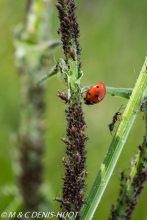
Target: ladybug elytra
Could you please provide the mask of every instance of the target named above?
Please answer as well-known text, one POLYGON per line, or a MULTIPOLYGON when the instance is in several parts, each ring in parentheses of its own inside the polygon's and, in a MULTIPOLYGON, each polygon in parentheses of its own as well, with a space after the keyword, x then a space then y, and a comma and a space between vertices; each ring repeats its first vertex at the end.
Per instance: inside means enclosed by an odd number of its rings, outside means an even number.
POLYGON ((103 99, 105 96, 106 92, 106 88, 104 84, 105 83, 99 82, 101 83, 98 83, 90 87, 90 88, 87 92, 85 99, 84 97, 85 102, 84 103, 88 105, 91 105, 96 104, 103 100, 103 99))

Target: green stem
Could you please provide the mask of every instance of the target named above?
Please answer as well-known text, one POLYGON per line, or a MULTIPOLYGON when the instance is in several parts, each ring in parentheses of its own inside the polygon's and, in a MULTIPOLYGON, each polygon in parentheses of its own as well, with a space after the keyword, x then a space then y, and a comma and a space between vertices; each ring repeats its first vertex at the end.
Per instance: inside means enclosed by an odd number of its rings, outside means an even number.
POLYGON ((132 90, 134 89, 130 88, 118 88, 110 87, 106 86, 106 88, 107 94, 111 94, 110 95, 119 97, 129 99, 132 93, 132 90))
POLYGON ((73 61, 72 59, 69 59, 69 63, 71 67, 69 77, 70 78, 69 81, 70 86, 71 90, 75 90, 76 92, 77 88, 77 84, 75 83, 78 79, 78 74, 77 61, 73 61))
MULTIPOLYGON (((146 161, 147 155, 146 141, 147 133, 147 110, 147 106, 145 106, 144 116, 145 132, 144 136, 143 137, 143 141, 141 145, 139 145, 139 151, 137 155, 135 155, 135 159, 132 164, 131 162, 130 172, 126 177, 124 173, 123 176, 124 176, 121 180, 120 188, 119 197, 117 200, 117 204, 115 208, 114 209, 114 205, 111 209, 111 216, 108 218, 111 219, 116 220, 131 219, 132 214, 138 202, 138 199, 141 193, 143 188, 146 181, 147 159, 146 161)), ((146 101, 144 104, 146 105, 146 101)))
POLYGON ((93 186, 89 195, 87 199, 87 202, 84 207, 82 213, 82 219, 85 220, 91 220, 97 207, 100 201, 105 189, 112 174, 117 161, 125 143, 131 128, 137 115, 138 110, 141 102, 142 101, 142 97, 146 89, 147 85, 147 78, 146 69, 147 57, 143 66, 137 81, 131 95, 126 108, 122 117, 122 120, 116 133, 113 139, 106 156, 102 164, 93 186))

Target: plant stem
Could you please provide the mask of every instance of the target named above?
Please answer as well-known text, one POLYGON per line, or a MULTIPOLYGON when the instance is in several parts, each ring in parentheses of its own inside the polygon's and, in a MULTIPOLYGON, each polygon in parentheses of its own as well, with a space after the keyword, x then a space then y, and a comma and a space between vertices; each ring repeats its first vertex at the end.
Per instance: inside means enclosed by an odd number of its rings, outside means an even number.
MULTIPOLYGON (((81 220, 80 211, 82 207, 85 202, 84 198, 85 184, 85 179, 88 173, 86 171, 86 155, 85 144, 88 139, 85 134, 86 125, 84 119, 82 108, 82 103, 80 102, 81 96, 81 91, 80 80, 83 74, 81 70, 80 56, 80 46, 78 41, 79 35, 79 31, 78 24, 76 18, 75 12, 76 6, 73 0, 58 0, 56 6, 58 10, 58 16, 60 20, 60 27, 57 33, 61 33, 61 40, 63 44, 63 49, 65 56, 65 60, 61 59, 61 60, 57 66, 65 76, 65 80, 67 84, 68 88, 68 95, 62 92, 58 92, 61 99, 65 101, 69 105, 65 112, 67 123, 66 134, 66 138, 60 138, 66 145, 66 158, 62 157, 62 163, 65 168, 65 173, 62 179, 64 181, 62 189, 62 198, 56 197, 55 196, 55 200, 59 202, 63 213, 67 213, 74 212, 76 220, 81 220)), ((59 214, 58 218, 63 220, 67 217, 61 216, 59 214)))
POLYGON ((132 93, 132 90, 134 89, 130 88, 118 88, 110 87, 106 86, 107 95, 108 94, 109 94, 113 96, 124 98, 129 99, 132 93))
POLYGON ((112 204, 111 211, 111 215, 108 220, 123 220, 125 219, 130 220, 133 212, 138 202, 138 200, 143 188, 144 188, 144 184, 147 180, 147 100, 143 101, 140 106, 140 111, 144 111, 144 115, 143 120, 144 118, 145 131, 144 133, 142 145, 138 146, 139 151, 137 155, 135 155, 135 160, 131 162, 130 173, 126 176, 123 171, 121 174, 120 191, 119 196, 117 200, 117 204, 115 208, 112 204))
POLYGON ((147 138, 146 140, 147 134, 146 126, 147 120, 147 108, 145 108, 144 118, 145 128, 145 133, 143 137, 143 141, 142 145, 138 146, 139 150, 138 154, 135 156, 135 160, 131 162, 130 172, 127 177, 122 171, 121 176, 121 181, 120 185, 121 187, 119 195, 119 198, 117 199, 117 203, 116 207, 112 206, 111 209, 111 215, 108 220, 123 220, 125 219, 130 220, 133 212, 138 202, 138 200, 143 188, 144 188, 144 184, 147 180, 147 138))
POLYGON ((20 119, 20 125, 18 135, 19 156, 19 160, 21 168, 18 179, 24 207, 27 210, 31 212, 40 210, 40 206, 46 208, 46 204, 43 202, 41 190, 43 167, 42 160, 44 149, 44 143, 45 121, 44 117, 45 109, 44 95, 45 93, 45 84, 37 85, 37 83, 42 74, 47 71, 50 54, 52 53, 51 47, 52 49, 53 44, 48 40, 50 36, 50 26, 51 4, 50 0, 42 1, 44 0, 34 0, 28 1, 29 5, 25 26, 20 25, 15 29, 14 42, 16 50, 15 54, 16 62, 20 76, 21 93, 20 94, 20 108, 21 112, 20 119))
POLYGON ((147 76, 146 69, 147 57, 142 68, 139 76, 132 93, 129 100, 126 108, 122 117, 122 121, 121 121, 117 131, 113 139, 106 156, 103 162, 96 178, 93 186, 87 199, 87 202, 84 207, 82 213, 82 219, 85 220, 91 220, 97 207, 100 201, 106 187, 111 176, 118 159, 125 143, 131 128, 133 124, 137 114, 141 102, 143 98, 143 96, 147 86, 147 76))

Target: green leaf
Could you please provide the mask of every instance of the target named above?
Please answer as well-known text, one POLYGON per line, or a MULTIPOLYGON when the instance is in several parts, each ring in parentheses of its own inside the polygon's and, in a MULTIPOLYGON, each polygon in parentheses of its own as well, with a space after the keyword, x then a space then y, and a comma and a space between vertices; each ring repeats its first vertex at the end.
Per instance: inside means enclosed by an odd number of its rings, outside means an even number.
POLYGON ((40 79, 37 83, 37 85, 39 85, 49 79, 53 77, 54 76, 55 76, 59 73, 59 69, 58 68, 57 69, 55 65, 52 69, 52 71, 51 69, 49 73, 48 73, 40 79))

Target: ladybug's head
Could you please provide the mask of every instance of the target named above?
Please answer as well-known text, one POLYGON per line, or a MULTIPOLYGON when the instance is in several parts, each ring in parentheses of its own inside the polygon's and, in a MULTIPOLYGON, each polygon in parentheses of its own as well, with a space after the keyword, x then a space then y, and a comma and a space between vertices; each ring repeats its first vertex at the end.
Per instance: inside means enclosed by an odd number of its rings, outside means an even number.
POLYGON ((88 101, 85 96, 84 100, 84 104, 89 105, 94 105, 96 103, 88 101))

